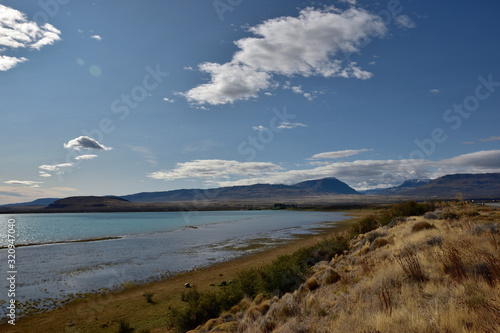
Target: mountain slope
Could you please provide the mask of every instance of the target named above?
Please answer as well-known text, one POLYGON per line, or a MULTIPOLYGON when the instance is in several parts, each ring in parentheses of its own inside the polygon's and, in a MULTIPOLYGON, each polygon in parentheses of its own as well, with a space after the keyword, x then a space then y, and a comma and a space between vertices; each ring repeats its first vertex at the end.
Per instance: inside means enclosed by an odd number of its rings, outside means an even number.
POLYGON ((496 198, 500 197, 500 173, 492 173, 490 174, 463 174, 447 175, 436 179, 427 184, 414 189, 402 191, 397 194, 412 196, 422 196, 429 197, 433 196, 440 197, 452 198, 458 193, 462 193, 463 196, 468 199, 481 198, 496 198))
POLYGON ((194 189, 178 190, 159 192, 145 192, 136 194, 121 196, 121 198, 134 202, 161 202, 203 200, 251 199, 272 198, 286 198, 332 194, 360 194, 346 184, 333 177, 302 182, 294 185, 254 184, 256 185, 225 187, 210 189, 194 189))

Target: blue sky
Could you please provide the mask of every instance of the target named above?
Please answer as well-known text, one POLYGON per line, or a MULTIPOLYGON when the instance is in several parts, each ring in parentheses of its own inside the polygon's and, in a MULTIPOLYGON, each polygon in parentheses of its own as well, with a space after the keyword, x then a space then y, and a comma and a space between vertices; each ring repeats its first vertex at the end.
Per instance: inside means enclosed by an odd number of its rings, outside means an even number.
POLYGON ((329 1, 242 0, 176 1, 98 1, 58 0, 24 1, 0 1, 0 100, 2 156, 0 179, 0 203, 21 202, 43 197, 63 197, 77 195, 122 195, 136 192, 268 183, 291 184, 310 179, 336 177, 358 190, 397 185, 410 178, 435 178, 446 174, 500 172, 500 41, 499 2, 483 0, 455 2, 395 0, 377 2, 359 0, 329 1))

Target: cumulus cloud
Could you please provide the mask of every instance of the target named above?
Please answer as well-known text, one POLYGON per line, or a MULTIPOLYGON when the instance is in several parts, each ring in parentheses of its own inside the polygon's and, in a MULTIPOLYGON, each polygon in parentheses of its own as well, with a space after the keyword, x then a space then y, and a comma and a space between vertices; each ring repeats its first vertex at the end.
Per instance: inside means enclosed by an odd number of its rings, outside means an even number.
POLYGON ((99 156, 97 155, 92 154, 88 154, 86 155, 82 155, 75 157, 75 160, 90 160, 95 158, 99 156))
POLYGON ((20 185, 32 187, 39 187, 39 184, 43 184, 43 182, 29 181, 10 180, 8 181, 4 181, 5 184, 12 185, 20 185))
POLYGON ((338 151, 326 152, 313 155, 310 159, 335 159, 352 156, 355 155, 365 152, 370 151, 372 151, 372 149, 359 149, 357 150, 346 150, 338 151))
POLYGON ((218 105, 257 97, 260 92, 274 86, 273 75, 291 75, 355 78, 368 79, 373 75, 362 69, 354 62, 344 63, 338 55, 359 52, 361 45, 371 38, 383 36, 386 32, 386 27, 381 18, 362 9, 353 8, 343 11, 329 7, 325 9, 307 8, 301 11, 298 17, 282 17, 271 19, 249 29, 256 37, 243 38, 234 42, 239 49, 228 64, 206 63, 199 64, 200 71, 210 74, 210 82, 196 87, 182 94, 192 103, 218 105))
POLYGON ((89 38, 99 41, 103 40, 102 39, 102 37, 98 35, 94 35, 89 38))
POLYGON ((164 99, 163 97, 163 101, 167 102, 168 103, 173 103, 176 101, 174 99, 170 99, 165 97, 164 99))
POLYGON ((87 136, 81 136, 79 137, 71 140, 67 143, 63 144, 64 148, 69 149, 77 150, 84 149, 105 150, 109 150, 113 149, 111 147, 107 147, 101 144, 95 140, 87 136))
POLYGON ((39 171, 39 176, 42 177, 46 178, 51 177, 52 177, 52 175, 48 173, 43 171, 39 171))
POLYGON ((0 71, 6 71, 16 66, 20 63, 26 62, 28 59, 24 57, 16 58, 18 57, 12 57, 0 55, 0 71))
POLYGON ((211 75, 211 81, 206 84, 200 85, 183 94, 190 102, 201 104, 207 103, 213 105, 232 103, 237 100, 247 100, 251 98, 256 97, 259 91, 266 89, 270 86, 271 75, 261 70, 256 69, 252 67, 237 63, 229 63, 221 65, 214 63, 204 63, 199 66, 200 71, 207 73, 211 75))
MULTIPOLYGON (((9 7, 0 4, 0 53, 10 49, 18 49, 25 48, 39 50, 44 46, 51 45, 60 39, 61 32, 49 23, 39 26, 36 22, 30 21, 24 13, 9 7)), ((16 57, 0 55, 0 71, 6 71, 27 60, 25 57, 16 57)))
POLYGON ((228 178, 232 176, 245 177, 254 177, 271 172, 282 170, 282 168, 275 164, 267 162, 242 162, 231 160, 209 159, 211 160, 196 160, 177 164, 175 168, 171 170, 164 170, 148 174, 148 177, 154 179, 168 180, 187 179, 200 178, 208 180, 211 180, 219 178, 228 178))

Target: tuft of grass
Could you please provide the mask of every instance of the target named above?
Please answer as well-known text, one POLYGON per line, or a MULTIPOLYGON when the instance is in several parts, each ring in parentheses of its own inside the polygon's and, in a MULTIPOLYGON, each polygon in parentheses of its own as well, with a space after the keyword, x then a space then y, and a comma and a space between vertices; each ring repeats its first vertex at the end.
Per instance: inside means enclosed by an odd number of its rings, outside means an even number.
POLYGON ((436 228, 435 225, 430 223, 426 221, 422 221, 414 224, 412 228, 412 232, 418 232, 424 230, 434 229, 436 228))
POLYGON ((154 294, 155 293, 149 292, 145 292, 144 291, 143 296, 146 300, 149 303, 154 304, 153 298, 154 294))
POLYGON ((417 282, 424 282, 427 280, 427 276, 424 273, 419 260, 418 255, 415 249, 407 245, 400 255, 396 255, 395 259, 399 265, 400 265, 407 277, 417 282))
POLYGON ((131 327, 129 321, 125 319, 121 319, 119 322, 119 326, 118 333, 129 333, 133 331, 135 329, 131 327))

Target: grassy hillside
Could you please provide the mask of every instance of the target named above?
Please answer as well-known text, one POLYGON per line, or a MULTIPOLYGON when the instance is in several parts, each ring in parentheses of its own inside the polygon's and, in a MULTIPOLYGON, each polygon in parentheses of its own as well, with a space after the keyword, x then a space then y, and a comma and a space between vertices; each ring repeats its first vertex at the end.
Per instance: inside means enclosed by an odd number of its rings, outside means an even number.
MULTIPOLYGON (((493 208, 480 208, 461 201, 441 206, 440 211, 417 217, 393 219, 391 223, 355 236, 348 244, 349 249, 331 260, 319 262, 310 268, 308 279, 293 291, 274 295, 265 291, 255 297, 247 297, 217 318, 197 327, 190 333, 216 332, 385 332, 500 332, 500 237, 499 230, 500 212, 493 208)), ((366 218, 358 223, 357 230, 366 231, 378 223, 388 221, 383 215, 366 218)))

